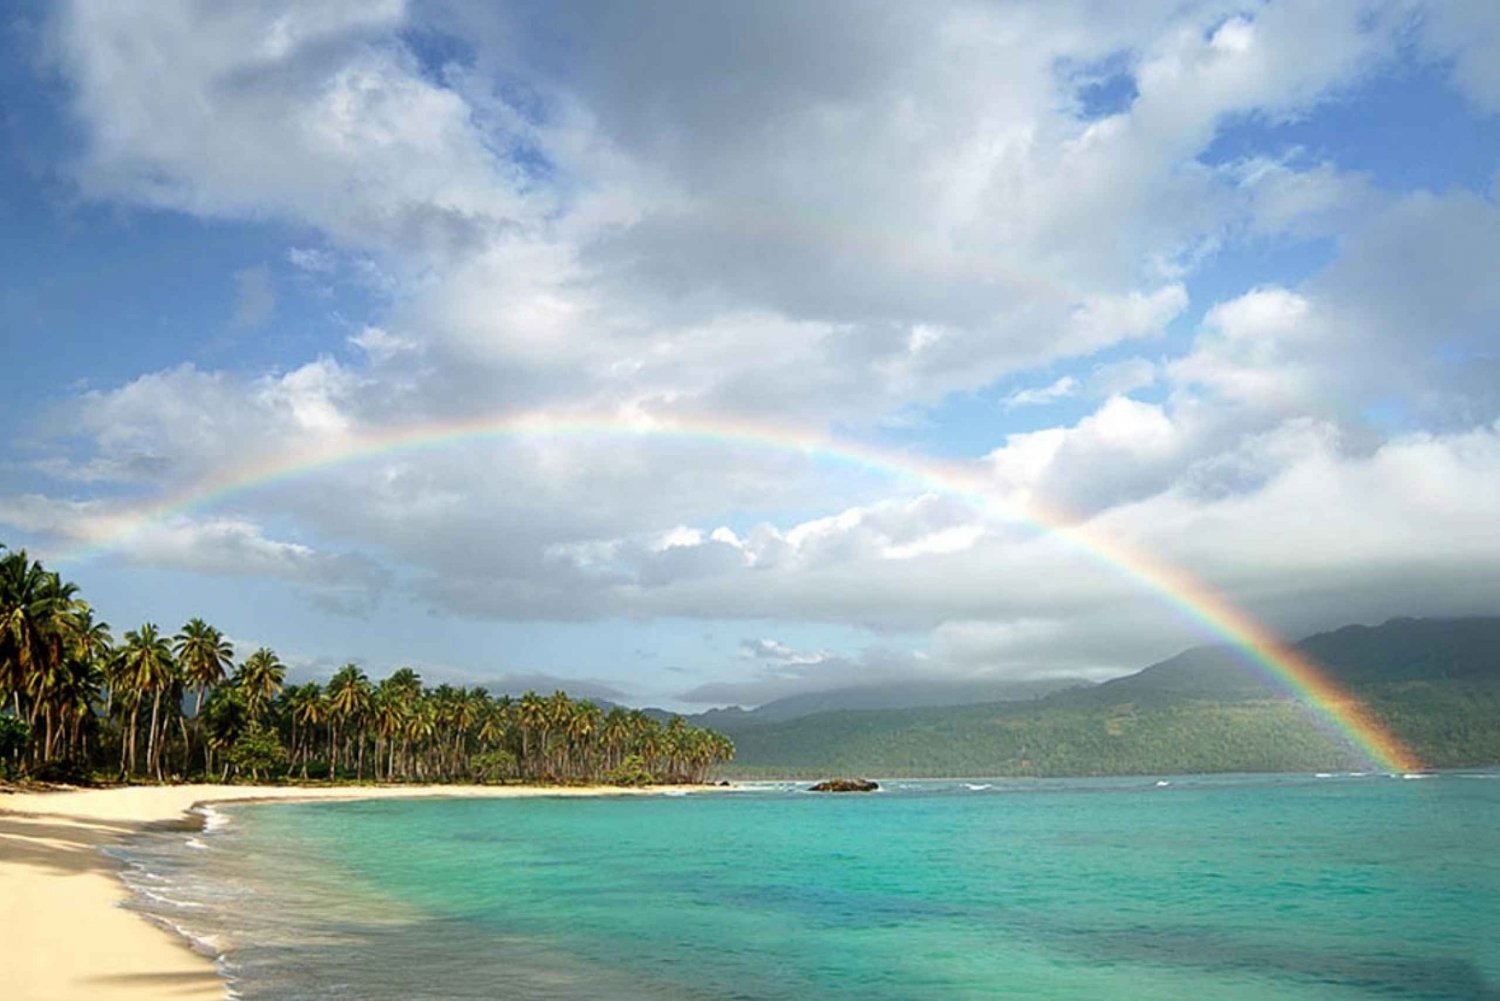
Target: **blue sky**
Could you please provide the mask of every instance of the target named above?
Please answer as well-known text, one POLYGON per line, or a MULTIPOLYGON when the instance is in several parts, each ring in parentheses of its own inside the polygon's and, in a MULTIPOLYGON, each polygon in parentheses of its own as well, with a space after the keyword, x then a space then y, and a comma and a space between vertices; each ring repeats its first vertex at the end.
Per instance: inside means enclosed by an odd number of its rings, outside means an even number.
POLYGON ((887 680, 1121 674, 1205 638, 1137 586, 1035 531, 922 484, 732 441, 694 445, 625 431, 647 421, 721 421, 773 434, 813 434, 961 469, 1001 505, 1063 507, 1090 529, 1189 572, 1287 635, 1394 615, 1494 611, 1500 550, 1487 528, 1500 511, 1500 301, 1487 264, 1500 256, 1500 12, 1489 2, 1086 4, 943 3, 922 11, 848 4, 681 5, 389 3, 22 5, 0 30, 0 394, 0 541, 62 563, 116 629, 204 614, 244 647, 268 643, 310 677, 352 658, 377 673, 411 663, 431 678, 570 688, 686 708, 887 680), (138 512, 255 466, 330 453, 373 435, 453 421, 583 414, 622 433, 568 442, 508 438, 370 458, 142 521, 138 512))

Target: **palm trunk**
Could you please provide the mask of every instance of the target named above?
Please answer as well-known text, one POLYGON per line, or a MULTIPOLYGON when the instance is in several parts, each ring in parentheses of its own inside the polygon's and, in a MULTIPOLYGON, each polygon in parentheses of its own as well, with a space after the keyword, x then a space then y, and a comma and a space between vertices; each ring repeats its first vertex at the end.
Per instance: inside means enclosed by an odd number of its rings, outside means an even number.
POLYGON ((158 742, 158 723, 160 696, 159 690, 153 694, 153 703, 148 740, 148 771, 154 772, 159 782, 161 779, 159 749, 158 742))
POLYGON ((120 737, 120 775, 122 779, 127 775, 127 753, 129 745, 128 740, 128 731, 122 726, 120 737))

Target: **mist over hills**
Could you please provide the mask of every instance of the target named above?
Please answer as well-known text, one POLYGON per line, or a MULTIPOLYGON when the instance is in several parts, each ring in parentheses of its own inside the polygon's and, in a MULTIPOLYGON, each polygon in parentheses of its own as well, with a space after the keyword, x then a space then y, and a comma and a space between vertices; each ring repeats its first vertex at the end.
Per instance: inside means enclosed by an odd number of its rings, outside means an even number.
POLYGON ((1053 678, 1018 681, 996 680, 955 681, 912 681, 864 686, 855 686, 789 696, 768 702, 752 710, 735 707, 714 709, 687 718, 728 733, 749 726, 786 721, 820 712, 957 706, 983 703, 1034 699, 1057 691, 1092 684, 1083 678, 1053 678))
MULTIPOLYGON (((960 702, 963 686, 953 686, 946 694, 954 700, 899 705, 900 697, 939 699, 941 686, 922 685, 836 691, 779 700, 753 711, 718 709, 688 718, 733 736, 738 752, 728 771, 740 775, 810 776, 843 771, 883 775, 1095 775, 1096 774, 1357 769, 1369 765, 1341 740, 1321 727, 1277 682, 1250 668, 1236 651, 1224 646, 1199 646, 1133 674, 1098 684, 1056 682, 975 691, 1004 693, 998 697, 960 702)), ((1500 762, 1500 618, 1393 619, 1379 626, 1360 624, 1310 636, 1297 644, 1433 768, 1500 762)))

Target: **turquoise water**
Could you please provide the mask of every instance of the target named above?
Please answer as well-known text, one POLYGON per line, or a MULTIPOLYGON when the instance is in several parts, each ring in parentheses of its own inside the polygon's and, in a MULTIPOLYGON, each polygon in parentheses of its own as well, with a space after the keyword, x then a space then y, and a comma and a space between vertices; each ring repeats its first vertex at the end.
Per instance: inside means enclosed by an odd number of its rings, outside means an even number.
POLYGON ((217 951, 241 998, 266 998, 993 998, 1182 999, 1500 998, 1500 775, 1451 775, 1408 780, 1383 776, 1308 776, 1010 782, 904 782, 869 796, 819 796, 788 788, 679 797, 274 804, 227 809, 228 825, 195 837, 162 834, 133 851, 145 907, 217 951))

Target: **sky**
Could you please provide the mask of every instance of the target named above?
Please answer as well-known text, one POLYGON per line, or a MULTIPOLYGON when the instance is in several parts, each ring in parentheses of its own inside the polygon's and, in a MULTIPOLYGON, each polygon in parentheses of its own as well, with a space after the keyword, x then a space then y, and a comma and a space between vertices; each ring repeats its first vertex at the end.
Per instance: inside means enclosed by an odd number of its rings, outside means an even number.
POLYGON ((429 680, 549 689, 688 710, 886 681, 1114 676, 1213 638, 1172 605, 1025 512, 1061 512, 1070 526, 1182 570, 1285 637, 1394 616, 1494 614, 1500 600, 1500 6, 1488 0, 1262 3, 764 2, 120 2, 4 5, 0 37, 0 537, 74 579, 115 630, 204 616, 246 652, 268 644, 304 678, 353 660, 376 676, 410 665, 429 680), (382 450, 361 444, 461 424, 527 429, 382 450), (983 487, 964 494, 906 470, 937 465, 983 487), (251 472, 303 464, 304 472, 258 480, 251 472))

